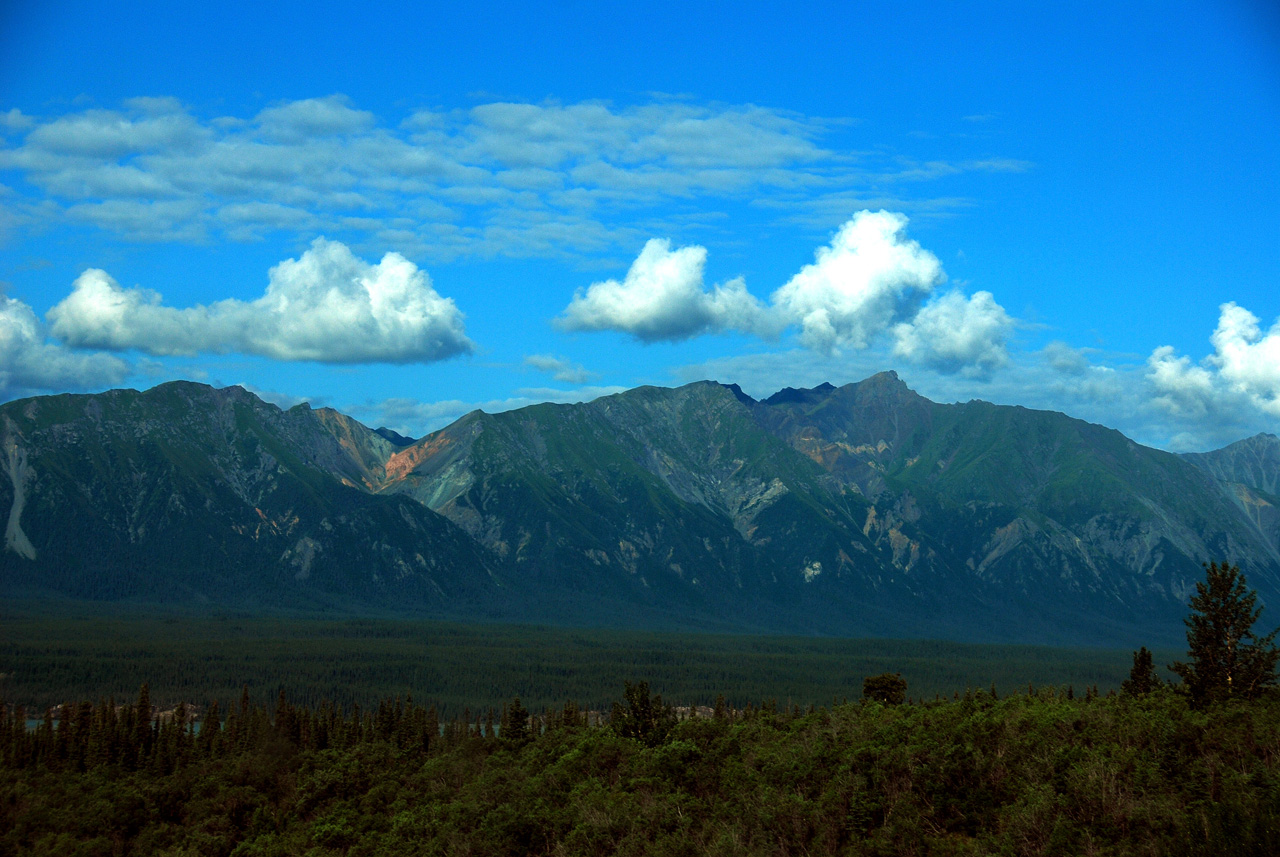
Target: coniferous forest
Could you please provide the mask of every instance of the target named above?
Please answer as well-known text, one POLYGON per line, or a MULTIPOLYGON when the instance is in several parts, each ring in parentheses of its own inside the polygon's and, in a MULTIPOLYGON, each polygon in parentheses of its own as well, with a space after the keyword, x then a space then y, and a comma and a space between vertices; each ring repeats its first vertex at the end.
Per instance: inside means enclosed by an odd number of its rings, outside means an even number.
POLYGON ((1274 636, 1253 633, 1260 611, 1237 568, 1213 564, 1191 601, 1186 658, 1172 665, 1177 682, 1162 680, 1150 650, 1139 648, 1120 691, 1054 686, 973 690, 920 700, 897 672, 865 676, 860 700, 827 706, 763 702, 738 706, 719 696, 711 705, 675 708, 645 682, 625 683, 608 709, 587 710, 573 702, 533 711, 517 697, 497 706, 442 713, 409 697, 388 698, 372 706, 296 705, 283 690, 269 704, 252 699, 247 689, 223 711, 211 704, 196 721, 183 703, 161 711, 144 684, 136 699, 85 701, 34 712, 6 704, 0 730, 0 853, 18 855, 735 854, 1273 854, 1280 826, 1280 695, 1276 688, 1274 636))
POLYGON ((0 850, 13 855, 576 854, 1272 854, 1280 819, 1280 701, 1271 696, 1195 707, 1187 695, 1164 687, 1143 694, 1071 695, 1051 687, 998 697, 985 690, 946 700, 901 705, 871 700, 809 710, 766 704, 735 711, 724 706, 680 718, 643 684, 628 686, 611 712, 592 725, 573 705, 534 717, 515 699, 501 711, 470 712, 440 725, 434 712, 406 700, 388 700, 370 711, 294 707, 283 697, 272 708, 244 703, 223 715, 211 710, 197 733, 184 725, 181 710, 153 721, 147 696, 121 707, 82 703, 28 731, 14 711, 4 723, 0 850))

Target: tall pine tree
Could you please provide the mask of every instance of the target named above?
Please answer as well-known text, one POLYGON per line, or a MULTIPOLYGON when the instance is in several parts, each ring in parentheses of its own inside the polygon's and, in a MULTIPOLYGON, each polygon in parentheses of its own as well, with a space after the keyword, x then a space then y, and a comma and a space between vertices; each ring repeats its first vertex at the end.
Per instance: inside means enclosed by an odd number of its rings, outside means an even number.
POLYGON ((1238 698, 1253 699, 1266 687, 1276 682, 1275 670, 1280 654, 1272 643, 1277 630, 1259 638, 1252 630, 1262 608, 1255 608, 1257 594, 1246 587, 1245 579, 1237 567, 1213 562, 1206 569, 1206 581, 1196 584, 1197 594, 1190 602, 1193 613, 1186 618, 1189 662, 1177 662, 1169 668, 1181 678, 1186 689, 1197 704, 1238 698))

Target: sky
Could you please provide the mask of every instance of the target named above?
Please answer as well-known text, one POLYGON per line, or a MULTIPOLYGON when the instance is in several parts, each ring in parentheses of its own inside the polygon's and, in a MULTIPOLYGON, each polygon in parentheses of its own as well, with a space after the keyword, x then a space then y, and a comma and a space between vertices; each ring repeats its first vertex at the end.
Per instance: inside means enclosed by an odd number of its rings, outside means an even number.
POLYGON ((493 413, 542 401, 577 402, 639 386, 721 380, 760 398, 782 388, 851 383, 888 369, 935 402, 981 400, 1062 411, 1171 451, 1213 449, 1261 431, 1280 433, 1280 5, 1268 0, 1137 3, 459 3, 358 5, 334 2, 193 4, 0 0, 0 400, 188 380, 244 387, 286 408, 305 400, 417 438, 478 407, 493 413))

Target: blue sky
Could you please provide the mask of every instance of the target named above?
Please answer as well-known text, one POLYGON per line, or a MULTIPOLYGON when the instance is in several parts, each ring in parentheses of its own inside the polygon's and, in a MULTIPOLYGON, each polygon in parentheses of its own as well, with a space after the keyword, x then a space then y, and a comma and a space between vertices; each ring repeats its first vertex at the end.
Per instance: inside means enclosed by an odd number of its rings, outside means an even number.
POLYGON ((849 382, 892 367, 918 392, 940 401, 986 400, 1066 411, 1168 449, 1206 449, 1280 426, 1280 16, 1271 2, 1012 4, 644 4, 440 4, 371 13, 350 3, 221 4, 201 12, 177 4, 50 2, 0 6, 0 397, 149 385, 176 378, 243 385, 283 405, 306 399, 418 436, 478 406, 493 411, 545 400, 576 401, 627 387, 715 378, 763 396, 782 387, 849 382))

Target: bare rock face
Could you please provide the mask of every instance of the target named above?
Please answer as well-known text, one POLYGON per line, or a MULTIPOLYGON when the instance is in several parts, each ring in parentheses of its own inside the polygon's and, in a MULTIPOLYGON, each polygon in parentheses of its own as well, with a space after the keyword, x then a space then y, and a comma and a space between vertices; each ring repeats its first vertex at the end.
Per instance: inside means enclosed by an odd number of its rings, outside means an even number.
POLYGON ((734 387, 704 381, 675 389, 644 387, 579 405, 539 405, 493 416, 477 411, 416 442, 328 409, 276 408, 241 390, 175 382, 148 391, 37 398, 0 406, 0 509, 9 512, 0 578, 7 591, 51 590, 78 596, 312 603, 359 610, 369 606, 537 621, 743 629, 780 632, 1126 644, 1178 640, 1188 594, 1211 558, 1238 563, 1265 600, 1280 604, 1280 440, 1265 434, 1212 453, 1181 457, 1141 446, 1111 430, 1053 413, 974 402, 944 406, 918 396, 891 372, 858 383, 781 392, 758 402, 734 387))
POLYGON ((1241 484, 1265 495, 1280 496, 1280 438, 1273 434, 1262 433, 1211 452, 1185 454, 1183 457, 1210 473, 1222 482, 1241 484))
POLYGON ((1280 552, 1280 438, 1272 434, 1263 433, 1212 452, 1187 454, 1183 457, 1208 473, 1218 482, 1225 497, 1238 508, 1263 538, 1276 550, 1280 552))

